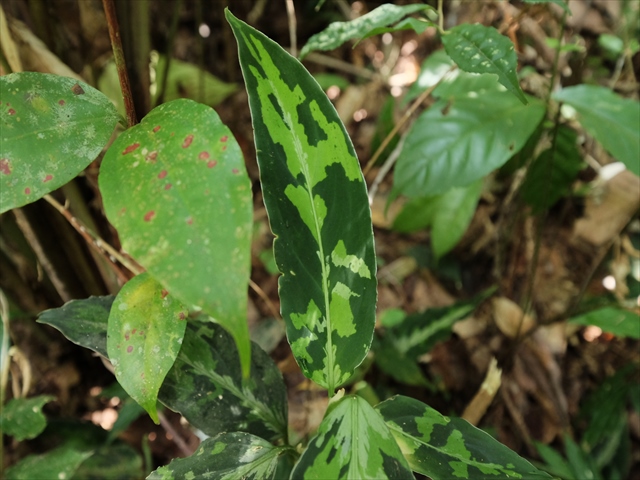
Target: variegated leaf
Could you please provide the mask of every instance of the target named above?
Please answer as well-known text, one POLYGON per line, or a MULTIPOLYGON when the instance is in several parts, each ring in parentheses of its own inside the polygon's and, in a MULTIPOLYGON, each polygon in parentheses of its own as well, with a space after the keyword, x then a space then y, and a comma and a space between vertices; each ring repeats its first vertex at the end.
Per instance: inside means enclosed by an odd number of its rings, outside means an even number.
POLYGON ((500 479, 504 478, 533 480, 550 478, 547 474, 538 470, 527 461, 483 431, 478 429, 462 419, 446 417, 420 401, 405 396, 396 396, 377 405, 375 409, 384 419, 400 446, 412 469, 435 480, 466 479, 478 478, 489 479, 500 479))
POLYGON ((375 320, 376 278, 371 217, 365 186, 353 146, 334 108, 320 87, 300 63, 267 37, 237 19, 227 10, 227 18, 238 41, 240 61, 249 96, 264 198, 272 230, 277 237, 274 243, 275 260, 282 275, 279 280, 282 313, 287 323, 287 333, 293 352, 305 375, 333 392, 363 360, 370 346, 375 320))
POLYGON ((361 396, 347 396, 339 401, 327 415, 321 424, 316 435, 310 442, 291 475, 291 479, 410 479, 414 477, 393 436, 378 413, 361 396))

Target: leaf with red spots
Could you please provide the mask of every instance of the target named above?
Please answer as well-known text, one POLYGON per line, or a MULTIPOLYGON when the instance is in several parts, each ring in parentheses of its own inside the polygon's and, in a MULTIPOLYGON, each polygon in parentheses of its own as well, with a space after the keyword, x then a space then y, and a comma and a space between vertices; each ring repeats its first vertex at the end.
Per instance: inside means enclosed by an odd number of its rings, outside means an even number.
POLYGON ((154 421, 158 423, 156 405, 159 390, 167 374, 175 362, 185 333, 187 309, 161 286, 150 274, 144 273, 127 282, 117 296, 110 311, 107 330, 107 351, 118 381, 132 398, 138 402, 149 414, 154 421))
POLYGON ((238 346, 244 374, 248 374, 250 362, 249 336, 246 319, 247 305, 247 288, 250 271, 250 246, 252 219, 252 193, 240 148, 229 130, 210 107, 185 99, 164 103, 155 109, 138 125, 126 131, 117 139, 104 157, 99 178, 106 214, 121 236, 124 249, 142 265, 172 294, 186 305, 196 305, 213 317, 233 336, 238 346), (220 143, 221 137, 228 137, 226 142, 220 143))
POLYGON ((70 181, 95 159, 109 139, 119 118, 117 111, 108 98, 96 89, 76 80, 55 75, 30 72, 21 72, 0 77, 0 213, 33 202, 70 181))

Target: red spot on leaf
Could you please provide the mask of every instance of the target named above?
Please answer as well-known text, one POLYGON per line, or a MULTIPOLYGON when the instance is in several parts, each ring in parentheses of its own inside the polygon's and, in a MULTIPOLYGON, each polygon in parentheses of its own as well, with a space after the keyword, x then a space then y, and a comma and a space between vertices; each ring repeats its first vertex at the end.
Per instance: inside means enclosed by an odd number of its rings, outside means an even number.
POLYGON ((62 99, 58 101, 58 104, 62 106, 65 105, 66 102, 62 99))
POLYGON ((202 151, 204 152, 200 152, 199 156, 197 157, 201 160, 207 160, 210 158, 210 154, 206 151, 202 151))
POLYGON ((166 190, 168 190, 172 188, 172 184, 171 183, 167 183, 164 188, 166 190))
POLYGON ((151 151, 146 157, 146 159, 148 162, 155 163, 157 158, 158 152, 156 151, 151 151))
POLYGON ((207 166, 208 168, 212 168, 216 166, 217 165, 217 161, 215 160, 211 160, 207 162, 207 166))
POLYGON ((53 175, 49 174, 47 175, 46 175, 43 181, 43 183, 45 183, 51 181, 53 179, 53 175))
POLYGON ((224 145, 221 150, 224 151, 227 149, 227 145, 224 145))
POLYGON ((222 137, 221 136, 220 142, 227 142, 228 138, 228 136, 226 135, 222 137))
POLYGON ((126 207, 124 207, 119 211, 119 215, 123 215, 126 211, 126 207))
POLYGON ((4 158, 0 159, 0 172, 1 172, 5 175, 10 175, 11 173, 11 165, 8 159, 7 158, 4 158))
POLYGON ((158 175, 158 178, 161 179, 165 178, 167 176, 167 172, 166 170, 162 170, 158 175))
POLYGON ((144 215, 144 221, 148 222, 152 220, 155 216, 155 211, 153 210, 151 210, 144 215))
POLYGON ((83 89, 79 84, 78 82, 71 87, 71 89, 75 96, 76 95, 81 95, 85 93, 83 89))
POLYGON ((161 298, 163 298, 163 299, 167 296, 169 292, 165 289, 164 288, 161 292, 161 298))
POLYGON ((127 348, 127 353, 132 353, 133 349, 133 346, 131 345, 130 344, 127 348))
POLYGON ((125 155, 130 153, 134 151, 141 146, 140 145, 139 143, 135 143, 131 145, 130 145, 127 147, 125 149, 122 153, 122 155, 125 155))
POLYGON ((187 217, 186 222, 188 225, 192 225, 193 223, 193 218, 191 217, 187 217))
POLYGON ((154 134, 155 133, 159 131, 161 128, 161 126, 157 125, 159 126, 155 126, 153 129, 154 134))
POLYGON ((131 333, 134 334, 136 333, 137 329, 134 328, 131 333))
POLYGON ((182 144, 182 148, 186 148, 190 146, 193 140, 194 136, 191 134, 187 136, 182 144))
POLYGON ((142 330, 140 330, 139 334, 140 336, 144 335, 144 331, 142 330))
POLYGON ((186 316, 184 312, 180 312, 179 315, 179 319, 181 320, 185 320, 186 318, 186 316))
POLYGON ((127 333, 125 333, 125 340, 129 341, 130 339, 130 335, 127 331, 127 333))
POLYGON ((31 190, 28 186, 24 191, 26 195, 30 195, 31 194, 31 190))
POLYGON ((239 174, 239 170, 235 168, 233 170, 232 168, 232 173, 235 174, 239 174))
POLYGON ((11 115, 15 115, 16 113, 16 111, 12 108, 11 107, 8 111, 8 114, 11 115))

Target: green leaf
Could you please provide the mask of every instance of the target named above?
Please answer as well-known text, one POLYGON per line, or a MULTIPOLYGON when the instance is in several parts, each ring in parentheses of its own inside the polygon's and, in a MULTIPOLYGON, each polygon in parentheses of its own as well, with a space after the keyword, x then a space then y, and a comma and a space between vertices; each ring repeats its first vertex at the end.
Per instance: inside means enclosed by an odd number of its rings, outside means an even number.
MULTIPOLYGON (((407 104, 427 89, 438 83, 451 68, 454 63, 444 50, 437 50, 427 57, 421 65, 420 73, 417 79, 411 86, 402 101, 403 105, 407 104)), ((495 83, 494 77, 491 76, 492 83, 495 83)), ((451 71, 451 76, 455 73, 451 71)))
POLYGON ((395 380, 403 384, 424 387, 432 389, 432 385, 425 376, 415 357, 414 358, 407 356, 405 352, 400 352, 391 342, 383 340, 374 343, 373 350, 375 353, 375 363, 381 371, 395 380))
POLYGON ((497 75, 499 82, 515 95, 524 104, 528 103, 526 98, 520 87, 516 71, 517 65, 517 57, 512 42, 506 37, 502 35, 493 27, 488 27, 478 24, 461 24, 449 30, 442 38, 445 50, 462 70, 472 73, 485 73, 497 75))
POLYGON ((128 444, 123 442, 119 442, 109 445, 102 446, 96 450, 94 454, 82 463, 74 474, 73 479, 83 480, 88 479, 103 479, 108 480, 143 478, 143 463, 141 455, 132 447, 128 444))
POLYGON ((413 18, 407 18, 390 27, 378 27, 366 33, 358 42, 370 37, 386 33, 390 33, 398 31, 408 30, 412 30, 417 34, 422 34, 428 28, 437 26, 435 23, 425 20, 413 18))
POLYGON ((42 412, 42 406, 56 398, 47 394, 26 399, 22 398, 15 398, 9 401, 6 405, 2 406, 2 411, 0 417, 0 429, 4 434, 13 436, 16 440, 20 441, 34 438, 40 434, 46 426, 46 418, 42 412))
POLYGON ((0 76, 0 213, 32 202, 65 184, 78 175, 101 151, 110 138, 119 117, 115 108, 106 96, 83 82, 55 75, 30 72, 22 72, 0 76))
POLYGON ((3 479, 8 480, 49 480, 70 479, 81 464, 88 458, 93 455, 93 451, 83 451, 67 446, 62 446, 41 455, 31 455, 26 457, 5 471, 3 479))
POLYGON ((155 423, 159 423, 156 408, 158 392, 167 373, 173 365, 180 349, 186 327, 188 310, 146 272, 135 277, 125 284, 115 299, 109 316, 107 335, 107 350, 118 381, 132 398, 138 402, 149 414, 155 423))
POLYGON ((431 227, 431 241, 434 255, 437 259, 450 251, 455 246, 465 233, 474 215, 482 191, 483 181, 479 180, 465 187, 455 187, 441 195, 433 197, 420 197, 413 199, 406 205, 394 221, 393 228, 400 231, 414 231, 426 227, 431 227))
POLYGON ((600 328, 604 331, 620 337, 627 337, 636 339, 640 339, 640 323, 637 313, 626 309, 614 307, 606 307, 576 316, 571 318, 569 322, 587 326, 594 325, 600 328))
POLYGON ((567 4, 564 0, 522 0, 526 3, 553 3, 562 7, 565 12, 570 15, 572 15, 572 13, 567 4))
POLYGON ((565 480, 575 480, 568 463, 556 450, 540 442, 534 441, 534 445, 535 445, 539 455, 546 464, 541 467, 556 477, 560 477, 565 480))
POLYGON ((579 85, 572 87, 567 87, 553 94, 553 98, 557 101, 566 103, 575 109, 578 114, 578 119, 587 132, 595 138, 615 159, 624 163, 628 169, 637 175, 640 175, 640 112, 640 102, 620 97, 607 88, 593 85, 579 85))
POLYGON ((528 462, 481 430, 461 419, 445 417, 425 404, 409 397, 395 396, 377 405, 376 409, 384 419, 397 441, 412 469, 435 480, 449 480, 453 478, 507 478, 532 480, 537 479, 551 479, 547 474, 538 470, 528 462))
POLYGON ((570 192, 570 188, 578 173, 586 166, 576 145, 577 135, 575 131, 568 127, 561 125, 557 133, 555 148, 550 148, 542 152, 528 170, 526 178, 521 188, 521 193, 524 200, 534 208, 534 214, 551 207, 561 198, 570 192))
POLYGON ((192 424, 208 435, 212 436, 224 431, 243 431, 271 440, 287 437, 287 395, 281 373, 271 358, 252 342, 251 361, 251 377, 243 382, 235 346, 230 337, 221 327, 210 322, 189 321, 182 348, 174 366, 165 379, 159 394, 160 401, 171 409, 180 413, 192 424))
POLYGON ((363 37, 372 30, 390 25, 400 20, 406 16, 419 11, 429 9, 434 10, 430 5, 417 4, 402 6, 398 6, 390 4, 385 4, 354 20, 346 22, 334 22, 321 32, 312 36, 301 50, 299 59, 303 59, 308 53, 318 50, 326 51, 335 49, 346 42, 352 39, 363 37))
POLYGON ((380 415, 361 397, 352 395, 342 398, 326 416, 319 427, 316 435, 309 443, 292 473, 291 478, 300 479, 405 479, 414 478, 398 445, 380 415))
POLYGON ((40 313, 37 322, 49 325, 60 331, 66 338, 72 342, 96 352, 108 359, 106 339, 107 321, 115 296, 107 296, 97 297, 93 296, 87 299, 73 300, 68 302, 60 308, 46 310, 40 313))
POLYGON ((289 478, 296 453, 292 447, 288 446, 275 447, 263 439, 246 433, 233 432, 235 433, 224 433, 204 441, 195 453, 189 457, 174 460, 168 465, 157 469, 148 476, 147 480, 161 480, 205 478, 213 480, 223 480, 244 479, 277 480, 289 478))
POLYGON ((448 101, 442 100, 437 102, 417 119, 407 137, 394 174, 394 192, 411 197, 430 196, 443 193, 453 187, 469 185, 502 165, 523 147, 545 114, 544 103, 532 98, 529 106, 524 106, 513 97, 494 90, 478 96, 474 91, 472 96, 456 97, 448 101))
POLYGON ((250 248, 252 221, 252 194, 239 145, 213 109, 189 100, 176 100, 157 107, 136 126, 124 132, 109 149, 102 163, 99 180, 107 216, 120 234, 124 248, 157 280, 179 300, 189 306, 196 305, 212 316, 231 333, 238 346, 244 374, 248 375, 250 360, 249 334, 246 320, 248 283, 250 270, 250 248))
MULTIPOLYGON (((224 431, 245 431, 270 440, 287 437, 287 396, 281 373, 271 358, 252 342, 250 378, 243 383, 237 352, 232 337, 218 325, 210 322, 189 319, 181 350, 172 368, 167 375, 158 395, 160 401, 169 408, 182 414, 195 427, 212 436, 224 431)), ((102 307, 113 302, 113 297, 93 297, 89 299, 69 302, 64 307, 43 312, 40 321, 60 330, 71 341, 107 357, 107 334, 109 310, 102 307), (88 325, 92 335, 84 335, 81 329, 70 328, 63 330, 61 325, 71 325, 86 319, 88 310, 93 314, 92 320, 88 325), (82 307, 82 303, 87 303, 88 309, 82 307), (50 323, 45 320, 56 319, 50 323)))
POLYGON ((283 275, 278 279, 282 313, 287 325, 287 334, 293 352, 305 375, 332 392, 347 379, 364 358, 370 346, 375 322, 376 272, 371 217, 364 180, 351 142, 333 106, 315 81, 299 62, 262 34, 237 19, 227 10, 227 18, 238 41, 240 61, 248 90, 264 199, 272 230, 275 235, 274 248, 276 262, 283 275))
POLYGON ((601 478, 593 463, 593 458, 588 458, 586 454, 575 441, 573 441, 567 433, 563 437, 566 455, 568 460, 569 466, 574 475, 574 478, 581 480, 600 480, 601 478))

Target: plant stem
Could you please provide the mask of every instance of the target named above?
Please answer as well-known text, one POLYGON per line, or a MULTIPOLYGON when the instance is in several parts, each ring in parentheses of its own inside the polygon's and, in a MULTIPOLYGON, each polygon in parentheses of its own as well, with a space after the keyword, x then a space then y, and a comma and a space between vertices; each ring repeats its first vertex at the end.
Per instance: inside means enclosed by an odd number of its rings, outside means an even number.
POLYGON ((443 0, 438 0, 437 8, 438 18, 438 28, 440 33, 444 32, 444 23, 443 4, 443 0))
POLYGON ((290 43, 290 54, 295 57, 297 57, 297 38, 296 31, 297 25, 294 5, 292 0, 286 0, 286 7, 288 20, 290 43))
MULTIPOLYGON (((8 378, 10 361, 9 352, 9 304, 4 292, 0 289, 0 319, 2 331, 2 336, 0 346, 0 409, 4 407, 6 389, 8 378)), ((4 471, 4 451, 3 446, 4 442, 0 440, 0 471, 4 471)), ((3 439, 3 434, 1 426, 0 429, 0 438, 3 439)))
POLYGON ((126 66, 115 7, 113 0, 102 0, 106 18, 117 70, 125 108, 127 120, 127 125, 129 128, 137 123, 137 119, 126 66))
MULTIPOLYGON (((136 275, 143 272, 142 268, 121 254, 113 247, 89 229, 76 218, 62 205, 58 202, 50 195, 45 195, 43 198, 65 217, 74 228, 87 242, 90 246, 102 254, 105 252, 110 256, 117 260, 130 271, 136 275)), ((119 269, 115 269, 118 276, 123 283, 128 280, 119 269)), ((114 262, 109 258, 112 263, 114 262)))
POLYGON ((555 87, 556 78, 558 73, 559 58, 565 31, 566 25, 566 18, 567 14, 565 10, 562 17, 561 28, 558 39, 558 42, 556 46, 554 60, 552 67, 552 74, 549 86, 549 90, 545 102, 548 108, 549 103, 553 92, 555 87))
POLYGON ((167 38, 167 49, 165 53, 165 63, 164 68, 160 75, 159 80, 156 76, 156 80, 158 87, 158 93, 154 107, 163 103, 167 84, 168 74, 171 62, 173 46, 175 42, 175 38, 177 31, 178 23, 180 16, 180 12, 182 5, 182 0, 176 0, 172 19, 167 38))

